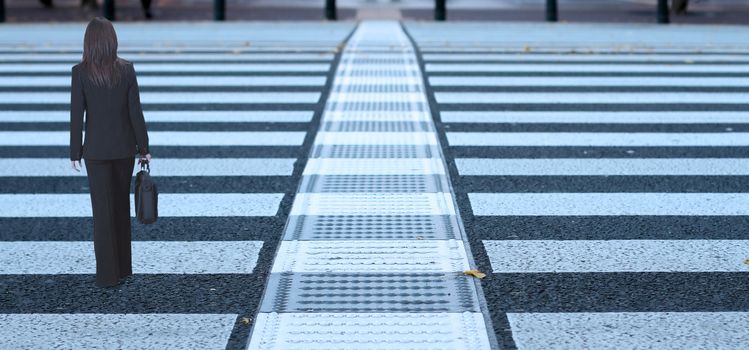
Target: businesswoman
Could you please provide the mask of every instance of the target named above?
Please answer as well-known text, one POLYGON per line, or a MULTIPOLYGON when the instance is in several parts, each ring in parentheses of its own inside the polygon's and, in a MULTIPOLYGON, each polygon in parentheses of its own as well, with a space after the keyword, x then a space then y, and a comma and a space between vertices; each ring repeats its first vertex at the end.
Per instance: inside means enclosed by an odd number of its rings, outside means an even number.
POLYGON ((151 156, 148 150, 148 136, 140 102, 138 85, 133 65, 117 56, 117 38, 112 23, 98 16, 88 24, 85 34, 82 61, 72 68, 70 139, 70 157, 72 169, 79 171, 81 157, 85 160, 93 214, 94 242, 96 261, 96 284, 101 287, 118 285, 123 278, 132 274, 131 259, 131 221, 129 195, 136 154, 140 154, 141 161, 150 161, 151 156), (82 135, 85 128, 85 144, 82 135))

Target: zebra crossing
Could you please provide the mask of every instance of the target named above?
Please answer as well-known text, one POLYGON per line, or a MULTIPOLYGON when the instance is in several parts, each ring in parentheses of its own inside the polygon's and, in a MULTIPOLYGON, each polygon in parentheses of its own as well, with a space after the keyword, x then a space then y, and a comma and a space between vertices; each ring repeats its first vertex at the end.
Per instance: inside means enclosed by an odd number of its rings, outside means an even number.
POLYGON ((252 323, 289 210, 336 65, 338 46, 353 29, 353 24, 280 24, 272 26, 245 23, 241 25, 188 24, 117 24, 121 45, 120 56, 135 63, 154 161, 150 167, 160 190, 159 223, 147 227, 133 222, 133 276, 119 288, 101 289, 95 287, 90 199, 84 170, 74 173, 67 158, 70 69, 80 58, 84 25, 7 26, 0 30, 0 147, 0 329, 0 347, 6 349, 70 348, 102 349, 123 348, 154 349, 177 348, 210 349, 245 349, 252 323))
POLYGON ((749 263, 747 175, 749 108, 747 103, 748 29, 735 27, 683 27, 502 24, 452 24, 410 23, 405 26, 418 44, 435 115, 442 123, 441 131, 457 201, 478 266, 491 274, 481 282, 502 348, 537 349, 737 349, 749 343, 749 332, 738 324, 749 322, 749 263))

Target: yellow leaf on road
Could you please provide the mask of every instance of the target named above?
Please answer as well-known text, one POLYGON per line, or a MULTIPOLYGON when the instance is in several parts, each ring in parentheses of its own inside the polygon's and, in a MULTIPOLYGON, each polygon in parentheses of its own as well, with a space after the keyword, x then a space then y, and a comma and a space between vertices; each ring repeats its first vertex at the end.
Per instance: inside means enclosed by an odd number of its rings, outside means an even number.
POLYGON ((749 265, 749 258, 744 260, 744 264, 745 264, 749 265))
POLYGON ((464 271, 464 275, 471 276, 481 279, 482 279, 487 275, 475 269, 471 270, 468 270, 464 271))

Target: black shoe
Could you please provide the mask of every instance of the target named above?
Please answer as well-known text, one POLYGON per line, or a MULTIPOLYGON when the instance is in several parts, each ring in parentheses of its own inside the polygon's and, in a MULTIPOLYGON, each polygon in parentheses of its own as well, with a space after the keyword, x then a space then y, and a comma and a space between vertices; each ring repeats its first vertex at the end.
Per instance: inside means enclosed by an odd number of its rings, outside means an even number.
POLYGON ((120 285, 121 281, 119 281, 115 283, 102 283, 96 282, 95 285, 100 288, 105 288, 109 289, 117 287, 120 285))
POLYGON ((145 18, 150 20, 151 18, 152 20, 153 16, 150 10, 146 10, 145 13, 145 18))
POLYGON ((53 3, 52 0, 40 0, 40 2, 44 7, 49 8, 53 7, 53 3))

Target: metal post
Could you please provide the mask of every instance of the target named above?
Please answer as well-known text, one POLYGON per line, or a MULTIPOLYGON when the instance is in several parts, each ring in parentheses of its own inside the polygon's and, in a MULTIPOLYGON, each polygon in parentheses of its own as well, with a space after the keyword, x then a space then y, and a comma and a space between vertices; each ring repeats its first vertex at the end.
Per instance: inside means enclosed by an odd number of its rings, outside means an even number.
POLYGON ((326 0, 325 5, 325 18, 328 20, 337 20, 337 14, 336 1, 334 0, 326 0))
POLYGON ((5 8, 5 4, 4 0, 0 0, 0 23, 5 22, 6 18, 5 13, 6 9, 5 8))
POLYGON ((557 1, 555 0, 547 0, 546 3, 546 21, 551 22, 557 22, 558 20, 558 14, 557 1))
POLYGON ((111 21, 115 21, 115 0, 104 0, 103 9, 103 14, 105 18, 111 21))
POLYGON ((662 24, 666 24, 670 22, 669 15, 668 0, 658 0, 657 9, 657 22, 662 24))
POLYGON ((446 0, 435 0, 435 11, 434 15, 436 21, 445 21, 446 19, 446 0))
POLYGON ((224 21, 226 17, 226 4, 225 0, 214 0, 214 20, 217 21, 224 21))

